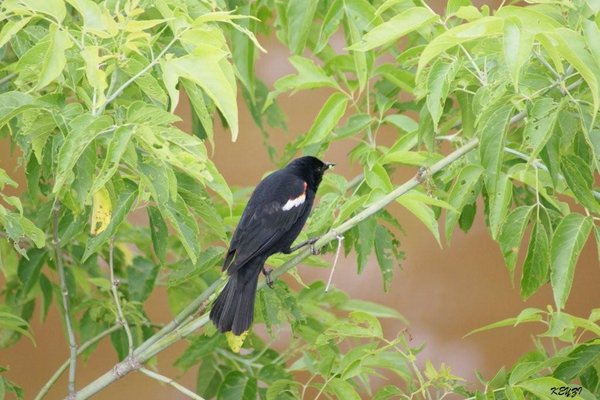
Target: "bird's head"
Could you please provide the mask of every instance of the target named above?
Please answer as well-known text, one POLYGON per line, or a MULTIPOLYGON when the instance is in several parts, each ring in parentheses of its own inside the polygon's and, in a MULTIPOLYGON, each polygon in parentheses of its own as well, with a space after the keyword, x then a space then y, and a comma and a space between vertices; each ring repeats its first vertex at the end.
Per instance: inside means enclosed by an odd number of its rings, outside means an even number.
POLYGON ((287 168, 292 169, 299 176, 304 179, 311 188, 316 191, 322 179, 324 173, 336 164, 324 162, 317 158, 312 156, 304 156, 294 160, 288 164, 287 168))

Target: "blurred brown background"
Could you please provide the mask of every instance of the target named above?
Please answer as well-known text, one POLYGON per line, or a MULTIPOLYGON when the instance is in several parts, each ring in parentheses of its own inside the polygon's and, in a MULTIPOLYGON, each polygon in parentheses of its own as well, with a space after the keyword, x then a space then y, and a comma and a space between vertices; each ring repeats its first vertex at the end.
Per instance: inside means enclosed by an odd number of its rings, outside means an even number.
MULTIPOLYGON (((396 269, 394 282, 389 293, 383 293, 379 270, 374 259, 361 276, 357 276, 354 257, 340 261, 334 277, 334 285, 348 292, 352 297, 379 302, 395 308, 408 319, 414 346, 427 343, 420 360, 431 359, 437 368, 442 362, 451 367, 454 374, 476 383, 475 370, 490 378, 503 366, 510 366, 521 355, 532 348, 531 335, 542 331, 542 325, 526 325, 522 327, 499 329, 463 338, 466 333, 483 325, 516 315, 525 307, 545 307, 553 303, 550 288, 546 287, 525 303, 520 298, 518 288, 512 287, 497 244, 492 241, 487 233, 480 212, 470 233, 456 232, 451 246, 441 249, 430 234, 418 220, 397 206, 390 208, 398 216, 406 232, 401 238, 401 248, 407 255, 401 269, 396 269)), ((0 364, 11 368, 8 377, 24 387, 27 399, 32 398, 68 355, 68 347, 61 320, 56 311, 52 311, 43 325, 36 311, 32 323, 32 329, 37 342, 37 348, 25 338, 10 350, 0 349, 0 364)), ((231 186, 254 185, 265 173, 273 168, 262 145, 261 135, 240 100, 240 134, 237 143, 231 143, 228 132, 217 133, 214 160, 231 186)), ((600 271, 594 243, 592 239, 586 246, 577 268, 573 288, 566 311, 587 318, 591 309, 600 306, 600 271)), ((272 144, 280 150, 294 135, 306 132, 327 96, 327 92, 309 91, 290 96, 281 96, 279 102, 288 117, 289 133, 272 132, 272 144)), ((133 373, 98 394, 96 399, 185 399, 183 395, 138 373, 133 373)), ((288 52, 274 40, 262 39, 268 54, 262 54, 258 66, 260 76, 270 85, 278 78, 293 71, 287 62, 288 52)), ((87 363, 79 363, 77 373, 77 386, 81 387, 111 368, 117 360, 115 354, 106 339, 87 363)), ((160 355, 160 371, 190 388, 195 388, 196 369, 184 375, 169 365, 187 347, 180 342, 160 355)), ((348 163, 347 154, 353 144, 337 144, 327 152, 325 159, 338 164, 335 171, 350 179, 360 172, 348 163)), ((168 322, 170 318, 164 291, 159 289, 145 307, 155 322, 168 322)), ((18 154, 11 154, 8 141, 0 141, 0 166, 24 186, 23 174, 16 168, 18 154)), ((300 268, 300 272, 306 282, 327 278, 329 271, 300 268)), ((62 398, 66 392, 66 373, 47 398, 62 398)), ((394 175, 394 183, 398 184, 411 177, 417 171, 408 168, 394 175)), ((183 129, 190 132, 189 111, 185 103, 178 109, 184 120, 183 129)), ((404 327, 401 323, 391 321, 384 327, 391 336, 404 327)), ((381 134, 382 141, 393 141, 394 131, 381 134)))

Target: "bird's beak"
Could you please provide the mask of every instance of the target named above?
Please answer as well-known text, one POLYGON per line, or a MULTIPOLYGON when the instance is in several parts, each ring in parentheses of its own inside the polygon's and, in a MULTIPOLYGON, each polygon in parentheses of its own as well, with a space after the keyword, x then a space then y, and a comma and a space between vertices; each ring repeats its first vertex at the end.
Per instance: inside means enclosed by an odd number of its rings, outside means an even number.
POLYGON ((337 164, 333 163, 325 163, 326 169, 327 170, 332 168, 337 164))

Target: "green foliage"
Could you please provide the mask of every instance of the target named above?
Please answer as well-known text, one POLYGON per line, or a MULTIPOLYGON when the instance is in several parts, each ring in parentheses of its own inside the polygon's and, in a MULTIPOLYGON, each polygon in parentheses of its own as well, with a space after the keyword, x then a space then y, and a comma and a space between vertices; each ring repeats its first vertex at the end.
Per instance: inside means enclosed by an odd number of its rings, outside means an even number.
POLYGON ((507 371, 501 370, 489 383, 487 394, 503 395, 509 399, 530 395, 536 398, 549 399, 553 398, 551 388, 569 387, 570 397, 584 399, 596 399, 600 394, 600 387, 598 383, 600 354, 600 343, 597 337, 600 333, 599 316, 599 309, 593 309, 588 319, 576 317, 564 312, 553 311, 550 306, 546 312, 539 309, 524 309, 519 316, 494 323, 471 332, 473 333, 495 328, 520 325, 526 323, 539 323, 548 329, 535 337, 535 350, 524 355, 507 371), (597 338, 588 341, 581 338, 590 333, 597 338), (573 381, 578 381, 579 385, 572 385, 573 381))
MULTIPOLYGON (((28 179, 20 198, 5 193, 17 183, 0 169, 0 235, 0 268, 4 281, 0 319, 0 346, 9 346, 30 333, 27 326, 36 306, 45 318, 51 305, 73 321, 73 330, 81 344, 121 322, 121 311, 130 329, 133 345, 150 348, 162 338, 146 315, 144 305, 157 287, 166 286, 171 309, 186 321, 193 314, 186 307, 203 295, 205 301, 218 285, 224 252, 250 190, 230 188, 212 161, 208 147, 214 147, 216 114, 235 141, 239 134, 238 91, 263 134, 270 157, 280 166, 301 153, 321 155, 336 141, 352 146, 348 159, 364 173, 352 180, 328 173, 319 192, 319 202, 302 236, 314 238, 364 212, 343 234, 345 255, 355 258, 359 274, 373 258, 380 268, 384 290, 388 290, 403 254, 399 243, 400 223, 382 206, 397 184, 395 170, 418 167, 421 185, 396 200, 426 226, 438 243, 450 243, 456 227, 468 232, 479 209, 501 250, 511 279, 520 271, 520 294, 525 300, 547 284, 553 291, 556 311, 524 310, 520 316, 484 328, 535 322, 547 324, 549 331, 536 337, 536 350, 484 383, 487 393, 469 392, 447 366, 416 362, 420 348, 408 343, 404 333, 390 338, 382 332, 380 318, 403 319, 396 311, 351 299, 339 291, 324 292, 322 283, 314 283, 297 292, 277 281, 273 290, 258 290, 255 319, 274 337, 287 324, 293 332, 285 351, 274 351, 264 337, 251 333, 242 356, 229 352, 224 337, 209 327, 189 338, 190 347, 175 364, 185 370, 199 365, 196 392, 207 398, 292 398, 321 395, 340 398, 432 398, 454 393, 475 398, 548 398, 551 387, 581 383, 581 399, 600 396, 598 360, 599 311, 584 319, 565 313, 579 256, 592 231, 598 244, 600 203, 595 178, 600 170, 600 130, 596 116, 600 103, 600 19, 596 3, 579 1, 530 1, 526 7, 475 8, 469 0, 450 0, 445 13, 439 16, 426 3, 407 0, 236 1, 156 0, 103 1, 81 0, 5 0, 0 5, 0 137, 19 150, 19 168, 28 179), (268 143, 272 128, 286 126, 276 100, 280 95, 319 88, 328 95, 307 132, 301 132, 278 154, 268 143), (255 74, 255 61, 262 48, 255 36, 274 34, 289 51, 294 73, 277 79, 271 92, 255 74), (111 211, 106 229, 90 234, 96 192, 108 193, 111 211), (183 88, 193 111, 193 134, 180 130, 174 115, 183 88), (374 387, 371 381, 385 371, 403 384, 374 387), (479 145, 478 150, 455 156, 449 150, 479 145), (103 266, 110 262, 119 283, 110 280, 103 266), (546 338, 553 341, 554 354, 539 343, 546 338), (147 215, 147 224, 131 218, 147 215)), ((109 332, 119 360, 128 355, 129 337, 122 329, 109 332)), ((0 377, 0 399, 9 390, 22 397, 17 386, 0 377)), ((277 267, 292 258, 277 255, 267 262, 277 267)), ((320 257, 307 258, 307 265, 328 266, 320 257)))

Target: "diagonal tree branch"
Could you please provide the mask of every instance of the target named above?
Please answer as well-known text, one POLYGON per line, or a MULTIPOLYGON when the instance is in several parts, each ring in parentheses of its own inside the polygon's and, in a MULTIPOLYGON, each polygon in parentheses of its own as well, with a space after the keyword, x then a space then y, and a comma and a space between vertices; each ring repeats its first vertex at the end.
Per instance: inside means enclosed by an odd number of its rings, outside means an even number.
MULTIPOLYGON (((86 399, 132 371, 140 369, 143 363, 165 349, 208 323, 209 319, 207 313, 195 319, 190 319, 193 314, 204 309, 203 306, 223 283, 225 279, 224 277, 217 280, 179 314, 175 318, 175 319, 137 348, 130 359, 123 361, 79 391, 76 399, 86 399)), ((321 248, 361 222, 378 212, 399 197, 420 185, 424 178, 421 173, 414 177, 391 192, 370 205, 362 211, 325 234, 315 244, 315 248, 321 248)), ((429 174, 435 174, 455 162, 478 146, 478 139, 473 139, 427 169, 429 174)), ((310 249, 305 249, 280 267, 273 271, 272 275, 275 279, 296 266, 311 254, 310 249)), ((258 287, 262 287, 266 284, 262 282, 258 287)))

